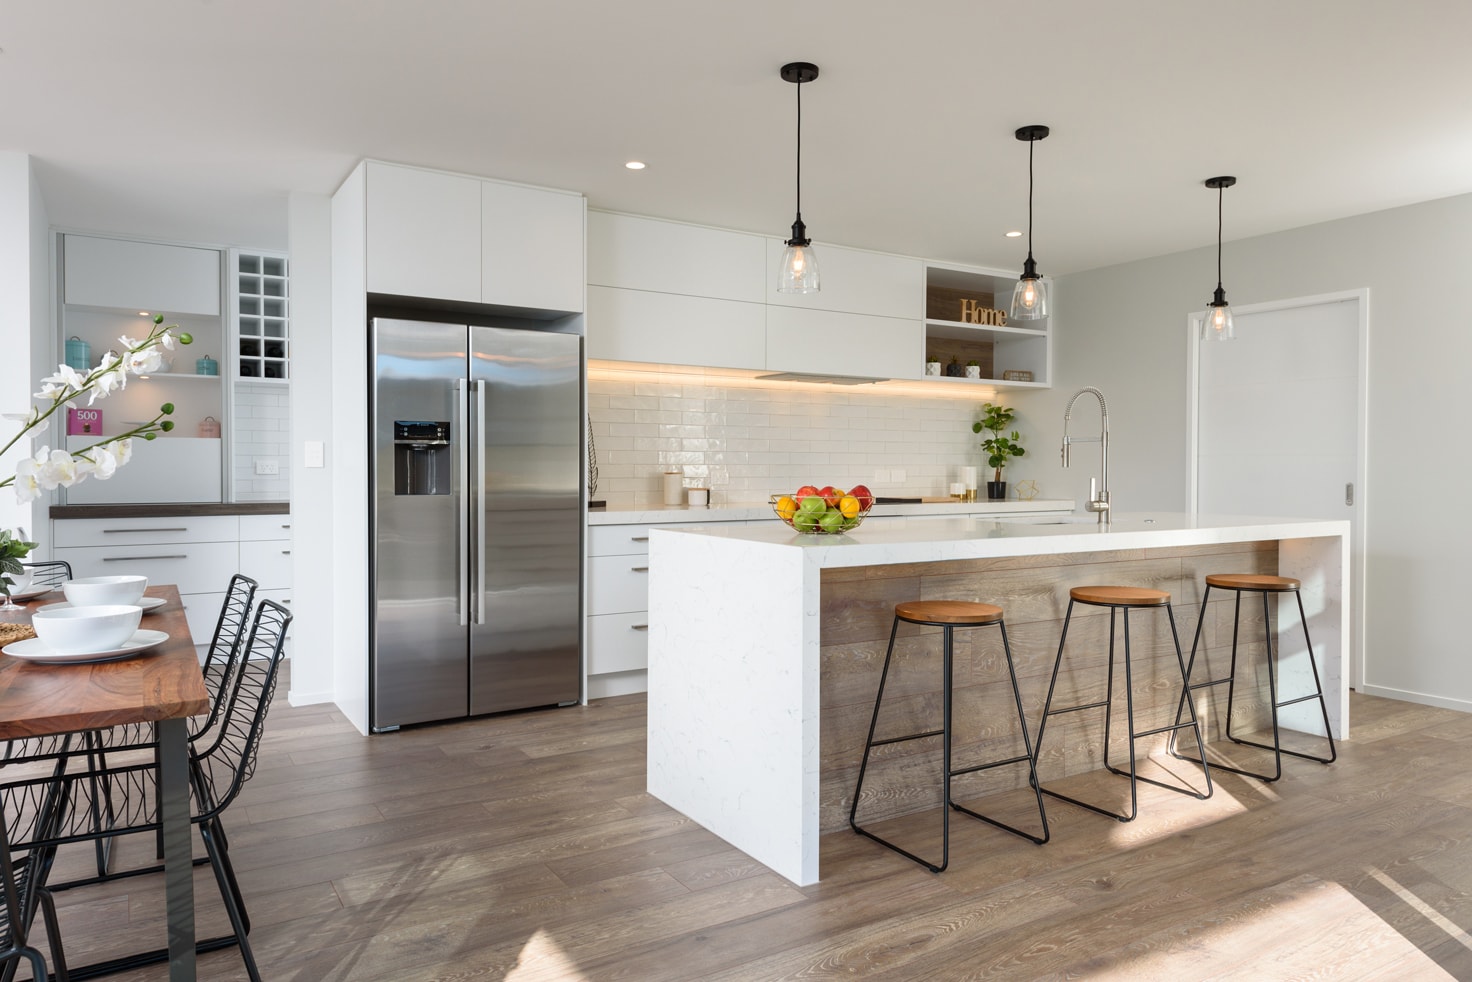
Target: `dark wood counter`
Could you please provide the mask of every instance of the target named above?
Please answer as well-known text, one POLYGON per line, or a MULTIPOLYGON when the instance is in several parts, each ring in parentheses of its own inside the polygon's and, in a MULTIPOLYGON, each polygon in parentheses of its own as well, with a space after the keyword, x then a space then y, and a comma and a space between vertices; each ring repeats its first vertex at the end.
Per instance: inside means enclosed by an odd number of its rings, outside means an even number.
POLYGON ((51 519, 132 518, 146 518, 180 516, 185 517, 227 515, 284 515, 290 513, 290 502, 245 502, 225 503, 211 502, 207 503, 143 503, 51 506, 49 513, 51 519))

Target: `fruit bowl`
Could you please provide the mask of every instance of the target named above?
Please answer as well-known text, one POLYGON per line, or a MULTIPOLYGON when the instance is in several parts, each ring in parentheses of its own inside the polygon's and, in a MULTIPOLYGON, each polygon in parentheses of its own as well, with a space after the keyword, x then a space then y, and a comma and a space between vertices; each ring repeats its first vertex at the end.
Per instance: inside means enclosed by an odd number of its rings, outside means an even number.
POLYGON ((769 502, 775 515, 795 531, 806 534, 842 534, 857 528, 863 521, 872 506, 872 498, 866 495, 867 506, 847 495, 837 495, 837 503, 829 504, 822 494, 799 492, 793 495, 770 495, 769 502), (842 506, 843 499, 851 500, 854 504, 842 506), (818 502, 804 507, 804 501, 818 502))

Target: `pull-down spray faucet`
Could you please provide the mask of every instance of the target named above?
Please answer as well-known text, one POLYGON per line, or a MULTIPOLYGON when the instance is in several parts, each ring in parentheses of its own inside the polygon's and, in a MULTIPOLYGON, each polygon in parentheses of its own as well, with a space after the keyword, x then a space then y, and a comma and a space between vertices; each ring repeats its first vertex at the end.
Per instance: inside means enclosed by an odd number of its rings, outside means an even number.
POLYGON ((1108 448, 1109 436, 1107 403, 1100 389, 1090 386, 1082 389, 1073 396, 1065 410, 1064 421, 1064 433, 1062 441, 1062 466, 1066 468, 1070 465, 1070 448, 1072 443, 1099 442, 1101 447, 1101 474, 1098 479, 1090 478, 1090 499, 1086 506, 1088 510, 1098 514, 1100 525, 1110 524, 1110 493, 1108 489, 1108 448), (1093 438, 1077 438, 1068 436, 1068 426, 1074 404, 1086 393, 1092 393, 1099 401, 1101 413, 1101 425, 1100 436, 1093 438))

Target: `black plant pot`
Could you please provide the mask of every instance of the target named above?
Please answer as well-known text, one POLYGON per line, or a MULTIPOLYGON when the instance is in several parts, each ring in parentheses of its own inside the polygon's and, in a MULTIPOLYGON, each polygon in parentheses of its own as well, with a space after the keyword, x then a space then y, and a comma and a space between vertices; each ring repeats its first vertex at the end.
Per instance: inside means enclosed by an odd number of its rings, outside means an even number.
POLYGON ((946 364, 945 371, 946 377, 954 377, 961 378, 965 377, 965 367, 957 363, 946 364))
POLYGON ((989 500, 1005 500, 1007 491, 1007 482, 1003 481, 988 481, 986 484, 987 496, 989 500))

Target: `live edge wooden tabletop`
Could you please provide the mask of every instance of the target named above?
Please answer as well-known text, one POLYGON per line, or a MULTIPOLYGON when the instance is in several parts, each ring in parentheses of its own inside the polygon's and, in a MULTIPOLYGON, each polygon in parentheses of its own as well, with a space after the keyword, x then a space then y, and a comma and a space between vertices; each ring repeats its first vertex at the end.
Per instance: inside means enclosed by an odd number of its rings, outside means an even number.
MULTIPOLYGON (((161 646, 135 657, 116 661, 87 664, 43 664, 0 655, 0 740, 49 735, 140 722, 192 716, 208 710, 208 694, 176 586, 171 585, 150 586, 146 595, 166 599, 166 605, 143 617, 141 628, 165 631, 170 637, 161 646)), ((16 612, 6 619, 27 623, 33 608, 64 599, 59 592, 27 601, 25 613, 16 612)))

